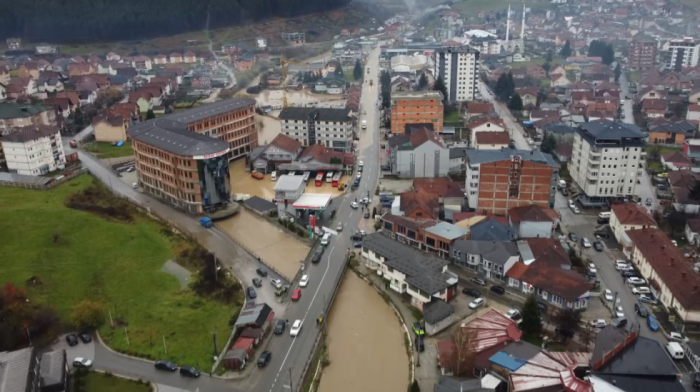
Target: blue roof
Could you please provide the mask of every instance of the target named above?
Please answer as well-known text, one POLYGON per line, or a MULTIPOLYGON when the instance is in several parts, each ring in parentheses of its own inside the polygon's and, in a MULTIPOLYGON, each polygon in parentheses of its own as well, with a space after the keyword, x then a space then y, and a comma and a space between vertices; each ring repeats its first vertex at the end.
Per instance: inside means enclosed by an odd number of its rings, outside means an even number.
POLYGON ((515 239, 515 234, 512 228, 494 219, 489 218, 475 224, 470 227, 471 239, 474 240, 499 241, 511 241, 515 239))
POLYGON ((527 360, 512 356, 505 352, 499 351, 491 357, 489 359, 490 362, 500 366, 512 372, 516 371, 527 363, 527 360))

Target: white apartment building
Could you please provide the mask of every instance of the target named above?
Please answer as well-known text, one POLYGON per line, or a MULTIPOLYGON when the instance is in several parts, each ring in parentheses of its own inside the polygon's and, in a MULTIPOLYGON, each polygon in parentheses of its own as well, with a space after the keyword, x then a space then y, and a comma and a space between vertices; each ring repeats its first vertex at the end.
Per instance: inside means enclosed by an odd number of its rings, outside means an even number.
POLYGON ((59 128, 54 126, 33 125, 21 128, 2 137, 2 147, 9 172, 19 174, 36 176, 48 173, 58 169, 60 165, 65 164, 65 155, 61 139, 59 128))
POLYGON ((681 39, 672 40, 664 44, 662 48, 662 62, 665 68, 680 71, 682 67, 696 67, 700 58, 700 41, 696 41, 691 37, 685 37, 681 39))
POLYGON ((350 115, 350 109, 290 107, 282 110, 279 116, 282 126, 282 133, 298 141, 304 146, 320 144, 329 149, 344 152, 351 152, 352 148, 354 127, 350 115))
POLYGON ((630 196, 637 196, 641 187, 640 183, 643 170, 642 157, 646 145, 643 133, 636 125, 618 122, 606 121, 582 123, 574 136, 572 156, 568 166, 571 177, 583 192, 579 199, 584 205, 592 205, 604 203, 608 200, 624 198, 630 196))
POLYGON ((442 78, 447 89, 448 101, 454 102, 469 101, 474 100, 474 95, 478 90, 478 86, 479 76, 478 72, 479 66, 479 51, 467 48, 444 48, 435 51, 435 70, 434 74, 442 78))

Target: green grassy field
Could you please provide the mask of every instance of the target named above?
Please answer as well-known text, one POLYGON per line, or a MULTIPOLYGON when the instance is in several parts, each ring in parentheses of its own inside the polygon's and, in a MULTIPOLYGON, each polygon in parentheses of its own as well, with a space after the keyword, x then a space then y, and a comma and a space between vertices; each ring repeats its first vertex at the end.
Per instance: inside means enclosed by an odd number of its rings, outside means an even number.
POLYGON ((474 16, 480 12, 487 11, 506 10, 509 4, 512 4, 511 10, 522 11, 522 4, 533 10, 544 9, 550 7, 550 3, 524 2, 513 3, 506 0, 464 0, 456 2, 452 5, 452 9, 464 16, 474 16))
POLYGON ((457 111, 454 111, 443 117, 445 118, 442 120, 445 122, 459 122, 460 120, 459 115, 461 114, 457 111))
POLYGON ((133 151, 131 142, 127 142, 121 147, 114 146, 110 143, 98 142, 93 142, 84 145, 84 147, 87 151, 92 153, 102 159, 114 158, 128 156, 133 156, 133 151))
POLYGON ((27 288, 28 299, 36 303, 50 303, 64 322, 68 322, 73 305, 84 299, 102 302, 115 320, 128 324, 128 344, 124 327, 112 329, 107 315, 107 324, 99 330, 103 338, 112 348, 146 357, 169 359, 179 363, 197 365, 204 369, 212 364, 213 343, 211 333, 217 326, 219 335, 219 349, 230 331, 228 321, 236 308, 205 300, 188 290, 181 290, 177 278, 161 271, 163 264, 174 257, 175 250, 185 244, 184 240, 168 235, 169 231, 163 226, 138 214, 133 223, 120 223, 104 219, 93 214, 68 208, 63 203, 69 196, 90 186, 94 180, 87 174, 47 191, 0 187, 0 231, 3 235, 0 244, 0 271, 1 283, 11 281, 23 287, 30 277, 36 276, 42 284, 27 288), (163 336, 167 345, 167 356, 163 347, 163 336))
POLYGON ((144 384, 139 384, 133 381, 114 376, 108 376, 102 373, 92 372, 82 377, 85 382, 83 390, 87 392, 150 392, 151 388, 144 384))

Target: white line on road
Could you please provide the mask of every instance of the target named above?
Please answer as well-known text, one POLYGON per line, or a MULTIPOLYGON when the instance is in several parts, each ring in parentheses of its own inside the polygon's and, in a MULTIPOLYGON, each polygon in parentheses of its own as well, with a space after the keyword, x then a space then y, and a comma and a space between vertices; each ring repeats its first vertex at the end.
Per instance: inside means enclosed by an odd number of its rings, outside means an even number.
MULTIPOLYGON (((326 269, 322 278, 317 287, 317 289, 302 320, 302 327, 304 323, 309 311, 312 306, 323 283, 329 270, 331 257, 334 250, 334 246, 333 246, 328 256, 326 269)), ((271 387, 270 392, 272 392, 276 383, 277 379, 284 368, 287 359, 293 347, 296 340, 296 336, 292 341, 292 343, 285 356, 279 370, 271 387)))

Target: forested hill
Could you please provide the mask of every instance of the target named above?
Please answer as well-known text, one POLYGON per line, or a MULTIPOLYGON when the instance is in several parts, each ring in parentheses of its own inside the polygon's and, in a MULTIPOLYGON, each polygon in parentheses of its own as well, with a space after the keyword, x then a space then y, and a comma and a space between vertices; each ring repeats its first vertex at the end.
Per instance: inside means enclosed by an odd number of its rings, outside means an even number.
POLYGON ((20 37, 26 40, 62 43, 126 40, 140 39, 181 33, 205 28, 208 10, 210 17, 210 28, 217 28, 255 21, 271 17, 290 17, 329 10, 347 4, 352 0, 22 0, 18 1, 0 1, 0 38, 20 37))

